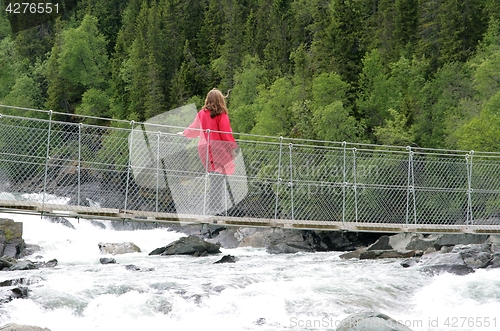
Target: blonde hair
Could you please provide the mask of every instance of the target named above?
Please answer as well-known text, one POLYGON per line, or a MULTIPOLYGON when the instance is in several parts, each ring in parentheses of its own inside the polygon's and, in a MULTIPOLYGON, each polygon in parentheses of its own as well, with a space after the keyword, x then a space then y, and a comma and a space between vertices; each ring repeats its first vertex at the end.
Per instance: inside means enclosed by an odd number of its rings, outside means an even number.
POLYGON ((204 106, 202 106, 210 111, 210 117, 213 118, 221 114, 228 112, 225 100, 226 96, 223 95, 222 92, 215 88, 209 91, 206 97, 204 106))

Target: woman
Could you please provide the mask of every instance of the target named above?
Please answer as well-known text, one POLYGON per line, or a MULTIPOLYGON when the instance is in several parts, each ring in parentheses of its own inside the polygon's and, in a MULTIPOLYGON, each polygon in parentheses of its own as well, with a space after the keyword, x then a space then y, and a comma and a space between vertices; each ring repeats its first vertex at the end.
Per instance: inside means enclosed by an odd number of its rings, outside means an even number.
POLYGON ((219 90, 214 88, 207 94, 203 108, 199 111, 192 124, 180 134, 188 138, 194 138, 199 137, 198 148, 198 153, 205 170, 211 174, 210 192, 208 197, 210 209, 210 213, 219 213, 225 209, 223 203, 225 180, 225 175, 232 175, 235 170, 234 160, 238 146, 233 137, 224 96, 219 90))

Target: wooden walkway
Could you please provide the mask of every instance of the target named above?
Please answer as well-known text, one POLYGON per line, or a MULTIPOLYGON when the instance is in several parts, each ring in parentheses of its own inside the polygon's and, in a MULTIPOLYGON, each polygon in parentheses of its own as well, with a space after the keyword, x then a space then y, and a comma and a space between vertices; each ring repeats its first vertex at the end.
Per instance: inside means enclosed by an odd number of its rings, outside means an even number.
POLYGON ((291 229, 333 231, 372 232, 393 233, 465 233, 488 234, 500 234, 500 222, 496 224, 455 225, 437 224, 409 224, 387 223, 352 222, 302 220, 230 217, 224 216, 210 216, 140 211, 129 210, 125 211, 117 209, 55 204, 10 200, 0 200, 0 213, 6 213, 36 215, 73 218, 108 220, 112 221, 178 224, 215 224, 224 226, 245 227, 257 227, 291 229))

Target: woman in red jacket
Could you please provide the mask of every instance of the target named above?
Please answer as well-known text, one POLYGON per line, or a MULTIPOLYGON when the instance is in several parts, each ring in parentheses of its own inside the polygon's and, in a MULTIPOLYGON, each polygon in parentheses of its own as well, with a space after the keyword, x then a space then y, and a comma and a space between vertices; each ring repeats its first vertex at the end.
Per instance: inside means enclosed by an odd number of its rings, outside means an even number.
POLYGON ((224 208, 222 197, 224 192, 225 176, 233 174, 235 170, 234 159, 238 146, 233 136, 224 95, 219 90, 214 88, 207 94, 203 108, 199 111, 192 124, 181 133, 188 138, 194 138, 199 137, 198 148, 198 153, 205 170, 211 174, 209 197, 210 213, 220 213, 224 208))

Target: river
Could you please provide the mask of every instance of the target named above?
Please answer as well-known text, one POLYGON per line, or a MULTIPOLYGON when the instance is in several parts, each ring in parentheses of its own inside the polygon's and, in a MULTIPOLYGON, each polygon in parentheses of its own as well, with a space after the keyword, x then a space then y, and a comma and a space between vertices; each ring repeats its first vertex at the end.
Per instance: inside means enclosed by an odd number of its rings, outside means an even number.
POLYGON ((46 327, 53 331, 82 330, 260 330, 335 330, 339 322, 350 314, 366 310, 382 312, 403 323, 413 330, 498 330, 500 326, 500 269, 480 270, 465 276, 446 274, 431 277, 415 268, 401 268, 399 260, 341 260, 338 252, 273 255, 266 253, 265 249, 250 248, 222 249, 222 255, 205 257, 177 256, 164 257, 147 255, 153 249, 164 246, 184 235, 164 229, 125 231, 113 231, 108 222, 105 230, 85 220, 71 220, 76 229, 52 223, 37 216, 4 214, 0 216, 24 222, 23 237, 27 243, 41 246, 43 250, 27 258, 36 261, 46 261, 56 258, 59 263, 57 268, 10 272, 0 272, 0 281, 24 277, 33 280, 28 299, 17 299, 0 306, 0 326, 9 323, 25 324, 46 327), (118 264, 100 265, 99 258, 112 256, 100 255, 98 242, 130 242, 140 247, 143 252, 113 256, 118 264), (231 264, 212 264, 226 254, 236 255, 238 262, 231 264), (134 265, 141 270, 128 270, 126 265, 134 265))

